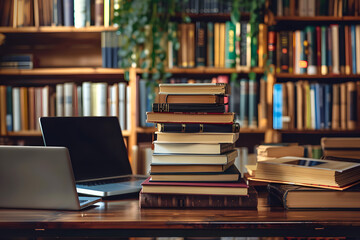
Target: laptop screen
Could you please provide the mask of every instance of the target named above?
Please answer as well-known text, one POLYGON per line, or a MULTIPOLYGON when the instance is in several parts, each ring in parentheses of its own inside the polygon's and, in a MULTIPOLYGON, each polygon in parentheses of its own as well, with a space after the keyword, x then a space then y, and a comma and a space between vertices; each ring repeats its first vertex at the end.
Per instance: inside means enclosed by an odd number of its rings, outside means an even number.
POLYGON ((132 174, 131 168, 119 123, 118 118, 114 117, 42 117, 40 120, 41 129, 45 146, 63 146, 69 149, 70 156, 76 181, 125 175, 132 174))

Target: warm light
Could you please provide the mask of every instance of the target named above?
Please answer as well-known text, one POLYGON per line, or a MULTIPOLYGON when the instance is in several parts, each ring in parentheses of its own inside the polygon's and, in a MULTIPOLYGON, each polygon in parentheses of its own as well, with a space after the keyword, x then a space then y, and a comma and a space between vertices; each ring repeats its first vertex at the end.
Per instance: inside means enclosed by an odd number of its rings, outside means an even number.
POLYGON ((304 60, 302 60, 299 62, 300 68, 307 68, 308 64, 308 62, 304 60))

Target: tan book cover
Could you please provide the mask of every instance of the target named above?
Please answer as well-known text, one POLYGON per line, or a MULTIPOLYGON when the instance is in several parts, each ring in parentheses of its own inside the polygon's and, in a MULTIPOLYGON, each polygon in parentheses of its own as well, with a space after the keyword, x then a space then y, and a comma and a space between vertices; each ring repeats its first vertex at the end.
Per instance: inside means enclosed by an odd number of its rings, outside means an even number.
POLYGON ((195 24, 191 23, 189 24, 187 24, 187 50, 186 48, 187 54, 187 67, 193 68, 194 66, 195 68, 195 24))
POLYGON ((35 130, 36 128, 36 121, 37 119, 35 117, 35 88, 33 87, 29 87, 28 90, 28 101, 29 121, 29 129, 31 130, 35 130))
POLYGON ((180 51, 181 58, 180 56, 181 61, 179 62, 181 67, 188 67, 188 47, 188 43, 187 38, 188 40, 187 25, 184 23, 183 23, 179 25, 180 31, 180 37, 181 53, 180 51))
POLYGON ((347 88, 346 83, 341 83, 340 86, 340 128, 344 130, 347 129, 347 88))
POLYGON ((156 136, 157 142, 186 143, 234 143, 238 140, 239 136, 239 133, 226 133, 216 132, 194 133, 183 133, 163 132, 155 132, 156 136))
POLYGON ((289 81, 290 82, 286 82, 287 93, 288 107, 289 124, 288 125, 289 129, 295 129, 295 88, 294 83, 289 81))
POLYGON ((192 95, 194 94, 185 95, 159 94, 159 99, 158 103, 207 103, 211 104, 211 103, 215 104, 215 103, 219 104, 223 104, 224 102, 224 95, 214 95, 216 94, 208 95, 192 95))
POLYGON ((265 157, 277 157, 292 156, 303 157, 304 155, 304 148, 301 146, 282 146, 264 145, 259 145, 257 149, 257 152, 258 156, 265 157))
POLYGON ((299 131, 300 130, 304 129, 304 105, 305 107, 304 100, 304 95, 303 82, 301 81, 297 81, 299 82, 296 82, 296 118, 297 116, 296 127, 299 131))
POLYGON ((357 106, 355 105, 360 104, 356 102, 357 100, 356 83, 354 82, 347 82, 347 107, 346 111, 347 115, 347 129, 350 130, 354 130, 356 129, 357 119, 357 112, 356 114, 357 106))
POLYGON ((219 94, 226 95, 231 93, 230 85, 225 83, 197 83, 191 84, 183 83, 185 84, 178 83, 180 84, 159 84, 159 94, 203 94, 207 95, 212 94, 219 94))
POLYGON ((332 99, 332 118, 331 127, 333 130, 337 130, 340 129, 340 88, 339 84, 333 84, 332 99))
POLYGON ((225 36, 226 32, 225 23, 220 23, 220 28, 219 35, 220 33, 219 48, 219 67, 225 67, 225 36))
POLYGON ((214 66, 216 67, 220 67, 220 23, 214 23, 214 66))
POLYGON ((147 112, 147 122, 158 123, 167 123, 165 122, 174 123, 233 123, 234 121, 234 113, 210 113, 212 114, 206 113, 176 113, 154 112, 147 112))

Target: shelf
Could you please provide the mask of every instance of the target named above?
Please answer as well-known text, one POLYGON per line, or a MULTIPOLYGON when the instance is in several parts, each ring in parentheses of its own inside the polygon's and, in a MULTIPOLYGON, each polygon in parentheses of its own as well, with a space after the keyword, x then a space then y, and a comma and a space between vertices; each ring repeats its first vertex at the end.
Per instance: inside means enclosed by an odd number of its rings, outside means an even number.
POLYGON ((275 75, 276 78, 293 79, 360 79, 360 75, 356 74, 347 75, 339 74, 330 74, 324 75, 318 74, 314 75, 302 74, 282 73, 279 73, 275 75))
POLYGON ((342 17, 326 16, 305 17, 295 16, 277 16, 273 19, 275 19, 275 21, 280 23, 283 22, 308 22, 334 22, 353 21, 360 21, 360 16, 346 16, 342 17))
POLYGON ((60 76, 69 75, 121 75, 125 74, 123 69, 110 68, 90 67, 86 67, 84 68, 37 68, 29 70, 27 69, 0 69, 0 75, 11 75, 18 76, 16 75, 29 76, 37 76, 46 75, 44 76, 53 75, 62 75, 60 76))
POLYGON ((318 130, 308 129, 300 130, 294 129, 292 130, 276 130, 278 131, 282 134, 360 134, 360 130, 336 130, 328 129, 318 130))
MULTIPOLYGON (((32 130, 28 130, 30 131, 22 131, 12 132, 8 132, 6 136, 13 137, 41 137, 42 135, 40 131, 32 130)), ((130 135, 130 131, 124 130, 122 133, 123 137, 129 137, 130 135)))
POLYGON ((247 74, 250 72, 254 72, 258 74, 262 74, 264 73, 264 69, 259 67, 253 68, 249 70, 238 70, 234 68, 224 68, 206 67, 186 68, 180 68, 176 67, 174 68, 166 69, 166 73, 167 72, 174 74, 225 74, 240 73, 247 74))
MULTIPOLYGON (((184 17, 182 16, 186 16, 190 18, 192 22, 194 21, 198 21, 209 20, 214 21, 215 18, 218 21, 227 21, 231 19, 231 14, 229 13, 185 13, 183 14, 177 14, 173 17, 171 17, 171 19, 176 20, 180 20, 184 17)), ((243 20, 249 19, 250 15, 249 13, 242 13, 241 15, 241 19, 245 19, 243 20)))
POLYGON ((10 27, 0 27, 0 33, 62 33, 83 32, 95 32, 112 31, 116 31, 118 27, 113 27, 93 26, 82 28, 69 27, 61 26, 54 27, 50 26, 44 26, 42 27, 20 27, 16 28, 10 27))

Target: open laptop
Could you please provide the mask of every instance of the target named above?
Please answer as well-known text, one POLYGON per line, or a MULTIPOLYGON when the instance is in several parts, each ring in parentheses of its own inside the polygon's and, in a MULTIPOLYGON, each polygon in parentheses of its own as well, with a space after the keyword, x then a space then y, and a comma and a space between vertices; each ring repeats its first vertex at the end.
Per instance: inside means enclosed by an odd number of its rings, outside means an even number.
POLYGON ((146 178, 146 176, 133 176, 119 121, 117 117, 40 117, 40 124, 45 146, 63 146, 68 148, 71 158, 78 193, 104 197, 109 196, 139 192, 141 189, 141 184, 146 178))
POLYGON ((79 210, 100 201, 102 198, 94 197, 78 197, 76 190, 75 183, 70 158, 68 151, 65 147, 40 147, 18 146, 0 146, 0 207, 5 208, 21 208, 44 209, 69 210, 79 210))

